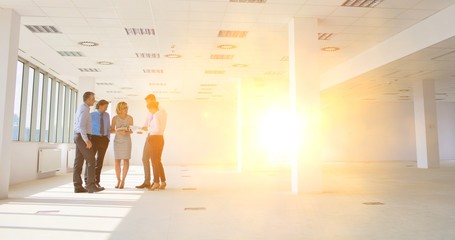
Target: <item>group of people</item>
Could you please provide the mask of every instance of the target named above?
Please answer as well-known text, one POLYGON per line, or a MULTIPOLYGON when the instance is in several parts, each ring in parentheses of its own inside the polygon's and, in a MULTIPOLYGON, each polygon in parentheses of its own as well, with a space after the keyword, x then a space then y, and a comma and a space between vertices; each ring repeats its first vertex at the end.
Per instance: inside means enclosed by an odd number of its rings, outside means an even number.
MULTIPOLYGON (((95 101, 95 94, 92 92, 85 92, 83 96, 83 103, 78 107, 75 117, 74 134, 74 141, 76 145, 76 152, 74 164, 73 181, 75 193, 81 193, 85 192, 92 193, 106 190, 100 184, 100 180, 105 154, 109 144, 111 134, 115 134, 114 143, 115 171, 117 179, 117 183, 114 188, 124 189, 125 181, 129 167, 129 160, 131 159, 132 143, 131 139, 132 129, 134 125, 133 117, 128 114, 128 106, 126 102, 118 102, 116 109, 117 115, 112 118, 112 125, 110 119, 110 115, 106 112, 109 102, 103 99, 97 102, 96 107, 96 111, 90 113, 90 107, 94 105, 95 101), (85 174, 84 172, 85 188, 83 185, 82 176, 82 169, 84 162, 86 163, 85 174)), ((165 110, 160 108, 155 96, 152 94, 148 94, 145 99, 147 104, 148 114, 145 122, 141 130, 147 132, 146 141, 144 145, 142 161, 144 169, 144 183, 135 187, 140 189, 146 188, 152 191, 166 188, 166 179, 163 166, 161 161, 161 157, 164 145, 164 138, 163 136, 166 125, 167 116, 165 110), (150 161, 153 169, 153 183, 151 183, 151 178, 150 161)))

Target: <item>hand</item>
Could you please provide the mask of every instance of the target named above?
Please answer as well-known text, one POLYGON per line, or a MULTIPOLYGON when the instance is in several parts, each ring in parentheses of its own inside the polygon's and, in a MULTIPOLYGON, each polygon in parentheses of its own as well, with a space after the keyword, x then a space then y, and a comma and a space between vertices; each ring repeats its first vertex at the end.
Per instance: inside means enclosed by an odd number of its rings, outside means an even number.
POLYGON ((89 149, 93 148, 92 147, 92 144, 90 140, 87 140, 86 144, 86 148, 89 149))
POLYGON ((141 130, 146 131, 148 131, 148 128, 145 126, 141 128, 141 130))

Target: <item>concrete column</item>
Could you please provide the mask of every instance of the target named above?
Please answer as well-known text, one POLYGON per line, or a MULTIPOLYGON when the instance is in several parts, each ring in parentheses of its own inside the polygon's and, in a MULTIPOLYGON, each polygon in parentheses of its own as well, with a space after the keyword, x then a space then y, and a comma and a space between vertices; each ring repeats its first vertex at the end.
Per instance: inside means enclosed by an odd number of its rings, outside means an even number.
POLYGON ((438 135, 437 118, 435 98, 435 88, 433 80, 418 80, 413 84, 414 106, 415 119, 416 139, 417 163, 417 168, 435 168, 439 167, 439 150, 438 135))
POLYGON ((95 85, 95 78, 91 77, 81 77, 80 79, 79 77, 78 90, 77 106, 78 108, 81 103, 82 105, 83 99, 83 94, 88 91, 94 92, 96 98, 95 85))
POLYGON ((0 137, 0 200, 8 197, 10 178, 11 154, 12 130, 13 122, 14 106, 17 62, 20 26, 20 17, 17 13, 10 9, 4 9, 0 8, 0 91, 0 130, 1 128, 0 137))
POLYGON ((319 53, 317 27, 317 18, 293 18, 289 25, 289 53, 290 75, 290 91, 291 109, 294 113, 296 120, 297 147, 292 166, 292 192, 297 193, 322 192, 321 154, 320 145, 320 84, 318 72, 319 66, 319 62, 318 57, 319 53))

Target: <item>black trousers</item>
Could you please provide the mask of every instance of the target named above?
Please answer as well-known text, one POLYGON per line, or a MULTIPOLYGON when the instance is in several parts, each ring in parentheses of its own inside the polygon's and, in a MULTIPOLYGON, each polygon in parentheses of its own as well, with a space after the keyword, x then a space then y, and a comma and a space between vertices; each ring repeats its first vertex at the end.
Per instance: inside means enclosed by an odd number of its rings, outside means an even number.
POLYGON ((92 139, 91 139, 93 147, 92 146, 93 153, 96 157, 95 170, 95 183, 100 183, 100 177, 103 165, 105 154, 107 149, 109 145, 109 138, 106 136, 100 136, 92 135, 92 139))
POLYGON ((163 166, 161 160, 162 153, 164 146, 164 140, 163 135, 150 135, 149 137, 148 135, 149 147, 150 155, 152 164, 153 172, 153 182, 157 183, 166 181, 166 179, 163 166))
MULTIPOLYGON (((86 162, 87 176, 86 184, 88 188, 95 184, 95 156, 92 149, 87 149, 86 144, 82 138, 81 134, 75 134, 74 139, 76 146, 76 151, 74 165, 73 179, 73 183, 75 188, 81 188, 83 183, 81 177, 84 161, 86 162)), ((89 140, 91 137, 89 135, 89 140)))

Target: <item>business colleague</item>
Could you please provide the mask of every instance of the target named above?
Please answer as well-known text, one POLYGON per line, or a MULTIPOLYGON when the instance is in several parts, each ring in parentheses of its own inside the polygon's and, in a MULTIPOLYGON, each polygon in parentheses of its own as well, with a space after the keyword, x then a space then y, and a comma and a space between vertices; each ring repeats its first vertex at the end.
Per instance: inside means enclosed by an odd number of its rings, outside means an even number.
POLYGON ((134 124, 132 116, 128 115, 128 106, 126 102, 118 102, 116 110, 117 115, 113 117, 110 132, 116 134, 114 140, 114 149, 115 161, 114 163, 117 180, 116 188, 124 189, 125 180, 129 169, 129 161, 131 158, 132 145, 131 136, 132 131, 130 127, 134 124), (123 159, 123 168, 121 168, 121 162, 123 159))
POLYGON ((159 103, 155 101, 147 105, 148 110, 153 114, 153 118, 150 122, 148 128, 148 138, 150 155, 152 163, 153 173, 153 183, 149 190, 152 191, 159 189, 164 190, 166 187, 166 179, 164 169, 162 163, 162 153, 164 145, 164 131, 166 127, 167 117, 167 112, 163 109, 158 107, 159 103))
POLYGON ((95 94, 92 92, 85 92, 83 95, 83 103, 79 107, 75 115, 74 132, 74 141, 76 145, 76 152, 75 156, 73 177, 74 193, 80 193, 84 192, 93 193, 105 190, 96 186, 95 181, 95 156, 92 150, 92 146, 91 137, 93 130, 89 106, 93 106, 95 99, 95 94), (82 179, 81 177, 83 162, 86 161, 87 175, 86 189, 82 185, 82 179))
POLYGON ((91 116, 93 128, 92 143, 93 147, 92 148, 94 153, 96 157, 95 172, 95 183, 98 188, 104 188, 100 186, 100 177, 103 165, 105 154, 110 142, 110 116, 108 112, 106 112, 109 102, 103 99, 96 104, 96 111, 92 112, 91 116))
MULTIPOLYGON (((143 150, 142 159, 144 171, 144 182, 140 185, 139 185, 135 187, 141 189, 146 188, 150 188, 151 186, 151 173, 150 166, 151 166, 149 145, 148 140, 148 133, 144 144, 143 150)), ((148 126, 150 122, 153 118, 153 114, 148 111, 146 119, 144 124, 142 130, 146 132, 148 131, 148 126)), ((150 94, 145 97, 146 105, 156 102, 156 98, 154 94, 150 94)))

